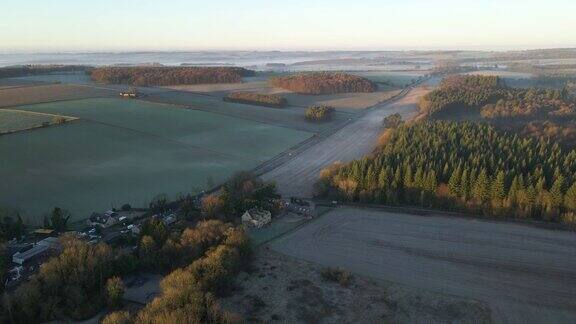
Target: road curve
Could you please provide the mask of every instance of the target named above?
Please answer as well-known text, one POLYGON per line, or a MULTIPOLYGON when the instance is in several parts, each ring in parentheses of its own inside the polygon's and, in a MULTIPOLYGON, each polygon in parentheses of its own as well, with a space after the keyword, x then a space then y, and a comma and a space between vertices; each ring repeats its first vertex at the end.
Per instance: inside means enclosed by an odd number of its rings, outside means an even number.
POLYGON ((319 142, 302 152, 292 159, 278 167, 262 175, 263 180, 277 182, 279 193, 286 197, 294 196, 303 197, 311 197, 313 193, 313 185, 318 178, 319 172, 327 166, 337 161, 346 162, 359 158, 371 152, 375 147, 377 139, 383 130, 382 121, 384 117, 399 112, 405 120, 416 115, 418 110, 417 105, 419 98, 431 90, 423 86, 410 89, 406 95, 395 101, 377 106, 372 108, 360 117, 352 121, 325 140, 319 142))

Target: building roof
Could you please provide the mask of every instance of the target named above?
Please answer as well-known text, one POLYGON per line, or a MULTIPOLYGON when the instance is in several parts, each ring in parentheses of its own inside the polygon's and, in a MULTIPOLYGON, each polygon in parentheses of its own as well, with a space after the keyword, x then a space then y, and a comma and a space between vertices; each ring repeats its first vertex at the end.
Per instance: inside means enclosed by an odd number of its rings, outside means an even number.
POLYGON ((26 251, 22 252, 18 252, 14 254, 12 258, 13 262, 20 264, 24 263, 29 260, 35 257, 44 253, 48 250, 49 250, 49 247, 45 245, 35 245, 34 247, 26 251))
POLYGON ((271 215, 270 211, 258 208, 253 208, 249 210, 244 213, 249 215, 252 219, 256 220, 260 220, 271 217, 271 215))
POLYGON ((60 243, 59 239, 56 237, 49 237, 37 242, 38 245, 47 246, 48 248, 55 249, 60 249, 61 246, 60 243))
POLYGON ((48 235, 50 235, 55 232, 54 231, 53 229, 49 229, 41 228, 42 229, 37 229, 33 231, 33 234, 48 235))

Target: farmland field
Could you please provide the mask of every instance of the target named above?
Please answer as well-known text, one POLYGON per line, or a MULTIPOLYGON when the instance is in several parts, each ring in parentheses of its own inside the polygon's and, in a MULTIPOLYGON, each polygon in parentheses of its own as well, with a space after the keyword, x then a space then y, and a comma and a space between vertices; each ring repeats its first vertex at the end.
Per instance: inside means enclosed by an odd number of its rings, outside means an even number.
POLYGON ((339 267, 380 280, 402 284, 430 291, 470 298, 486 302, 491 309, 494 323, 574 323, 576 317, 576 236, 569 232, 561 232, 531 227, 523 225, 437 215, 431 216, 421 216, 367 209, 351 208, 338 208, 292 233, 273 242, 271 248, 285 254, 331 267, 339 267))
POLYGON ((209 179, 218 184, 237 171, 251 169, 311 136, 311 133, 200 111, 180 108, 175 106, 132 100, 100 98, 50 103, 18 107, 22 110, 79 117, 79 121, 63 126, 7 135, 0 137, 0 151, 13 153, 0 161, 0 206, 17 208, 23 211, 25 219, 37 223, 41 221, 43 213, 56 206, 68 209, 72 212, 75 220, 84 219, 93 211, 99 211, 126 203, 143 207, 156 194, 165 193, 172 197, 178 194, 206 188, 209 179))
POLYGON ((345 113, 337 112, 332 121, 320 123, 313 123, 305 119, 304 112, 304 108, 297 107, 273 108, 264 107, 235 103, 225 102, 218 98, 200 95, 184 91, 149 94, 144 100, 182 105, 194 109, 222 114, 235 117, 290 128, 318 133, 328 130, 344 123, 350 116, 345 113))
POLYGON ((348 112, 357 112, 362 109, 373 106, 395 95, 399 90, 385 87, 373 93, 347 93, 328 95, 305 95, 294 93, 284 89, 270 86, 265 82, 259 81, 255 82, 249 82, 234 84, 190 86, 178 86, 168 87, 171 89, 201 93, 216 97, 223 97, 232 92, 241 91, 248 91, 266 94, 276 94, 286 98, 288 101, 288 105, 303 108, 316 104, 323 104, 332 106, 341 111, 348 112))
POLYGON ((417 71, 402 71, 398 72, 394 71, 367 71, 363 72, 349 72, 352 74, 366 78, 374 82, 379 83, 390 83, 394 86, 399 87, 403 87, 411 83, 417 79, 424 76, 426 73, 426 71, 419 72, 417 71))
POLYGON ((30 86, 46 84, 44 82, 27 80, 22 80, 14 78, 0 78, 0 90, 8 89, 10 88, 23 87, 30 86))
POLYGON ((63 100, 80 99, 94 97, 107 97, 118 94, 114 91, 78 85, 72 85, 52 84, 50 85, 45 85, 25 87, 11 88, 0 90, 0 107, 11 107, 15 106, 63 100))
POLYGON ((528 79, 534 76, 532 73, 518 72, 502 70, 483 70, 481 71, 475 71, 467 73, 468 74, 472 75, 493 76, 498 76, 505 79, 528 79))
POLYGON ((13 80, 18 80, 26 82, 38 82, 51 83, 74 84, 94 84, 89 75, 84 72, 64 72, 62 73, 55 73, 43 74, 27 76, 11 78, 13 80))
POLYGON ((14 110, 0 109, 0 134, 30 129, 42 126, 46 124, 53 124, 56 118, 61 117, 68 121, 69 121, 75 118, 64 117, 57 115, 14 110))

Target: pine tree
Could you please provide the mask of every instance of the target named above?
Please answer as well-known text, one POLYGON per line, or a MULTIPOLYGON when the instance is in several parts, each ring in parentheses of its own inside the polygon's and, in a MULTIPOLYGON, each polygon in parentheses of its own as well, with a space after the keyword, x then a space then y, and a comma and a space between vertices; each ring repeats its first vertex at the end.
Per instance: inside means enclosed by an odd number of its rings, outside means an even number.
POLYGON ((552 207, 556 208, 560 207, 563 203, 563 194, 564 182, 564 178, 562 175, 558 175, 555 180, 550 191, 552 207))
POLYGON ((518 205, 518 195, 520 190, 524 189, 520 187, 518 178, 519 177, 515 176, 510 187, 507 197, 507 201, 509 206, 511 207, 516 205, 517 203, 518 205))
POLYGON ((497 199, 502 200, 505 198, 505 175, 503 171, 499 171, 496 176, 492 184, 491 191, 491 196, 493 199, 497 199))
POLYGON ((426 176, 426 178, 424 184, 424 190, 429 193, 433 193, 435 192, 437 187, 437 183, 436 172, 433 170, 431 170, 426 176))
POLYGON ((470 190, 469 173, 468 169, 465 168, 462 174, 460 188, 460 197, 466 201, 469 199, 470 195, 470 190))
POLYGON ((565 195, 564 200, 564 206, 569 210, 576 211, 576 180, 573 185, 569 188, 565 195))
POLYGON ((379 174, 378 181, 378 187, 381 189, 386 189, 388 186, 388 169, 386 168, 382 168, 379 174))
POLYGON ((455 197, 459 196, 461 193, 461 184, 462 172, 459 166, 452 174, 448 182, 448 186, 450 194, 455 197))
POLYGON ((485 170, 483 169, 482 169, 477 178, 474 184, 473 191, 473 198, 480 202, 484 202, 488 199, 489 195, 489 180, 485 170))
POLYGON ((404 188, 408 188, 412 187, 413 178, 412 175, 412 169, 411 167, 407 165, 404 173, 404 177, 403 182, 404 188))
POLYGON ((418 166, 418 167, 414 176, 413 187, 421 189, 424 188, 425 177, 424 172, 421 166, 418 166))

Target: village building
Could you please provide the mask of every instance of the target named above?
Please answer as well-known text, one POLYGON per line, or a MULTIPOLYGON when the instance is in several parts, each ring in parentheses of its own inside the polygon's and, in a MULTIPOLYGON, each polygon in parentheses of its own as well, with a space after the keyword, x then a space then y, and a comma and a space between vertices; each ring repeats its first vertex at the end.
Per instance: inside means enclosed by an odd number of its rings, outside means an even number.
POLYGON ((246 226, 251 227, 260 228, 270 223, 272 219, 272 216, 270 211, 265 210, 257 208, 252 208, 244 213, 242 216, 242 223, 246 226))
POLYGON ((91 215, 87 222, 89 226, 99 226, 105 228, 111 227, 119 222, 119 218, 117 213, 114 211, 110 210, 102 214, 96 212, 91 215))
POLYGON ((13 254, 12 259, 13 263, 20 265, 27 263, 40 258, 48 254, 49 251, 53 250, 60 250, 61 248, 58 238, 54 237, 49 237, 39 241, 31 247, 31 248, 21 252, 17 252, 13 254))

